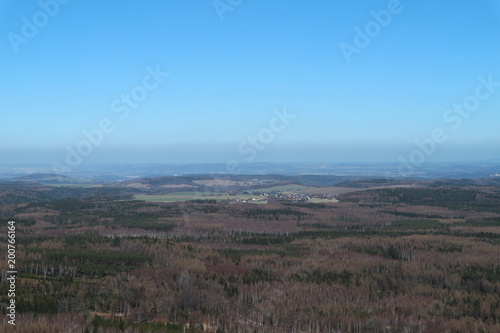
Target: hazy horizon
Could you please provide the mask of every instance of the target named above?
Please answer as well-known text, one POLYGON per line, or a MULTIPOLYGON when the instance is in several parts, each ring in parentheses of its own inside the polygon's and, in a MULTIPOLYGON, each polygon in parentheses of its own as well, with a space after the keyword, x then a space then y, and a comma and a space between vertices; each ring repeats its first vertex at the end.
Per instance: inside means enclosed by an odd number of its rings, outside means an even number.
POLYGON ((3 65, 1 90, 5 96, 0 131, 0 164, 43 163, 75 169, 87 163, 226 163, 230 162, 345 163, 378 162, 407 164, 416 169, 428 162, 489 160, 500 158, 500 71, 499 54, 500 5, 492 0, 471 3, 389 0, 364 3, 341 1, 262 3, 240 1, 221 7, 210 1, 198 3, 153 1, 146 4, 136 1, 126 3, 55 1, 25 2, 5 1, 0 5, 2 38, 0 59, 3 65))

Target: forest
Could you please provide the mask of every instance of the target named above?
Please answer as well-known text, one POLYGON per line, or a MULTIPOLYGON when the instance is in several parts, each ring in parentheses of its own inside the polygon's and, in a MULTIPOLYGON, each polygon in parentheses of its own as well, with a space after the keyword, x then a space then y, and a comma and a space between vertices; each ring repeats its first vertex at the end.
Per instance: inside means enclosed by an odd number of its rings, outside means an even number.
MULTIPOLYGON (((8 221, 16 222, 16 328, 8 324, 5 314, 9 303, 6 260, 2 261, 2 283, 0 287, 0 303, 4 315, 0 325, 1 332, 156 332, 223 333, 444 332, 500 332, 500 185, 468 181, 451 183, 444 180, 413 182, 411 187, 398 181, 368 180, 348 181, 353 190, 338 194, 335 201, 318 202, 275 200, 262 204, 205 198, 178 202, 147 202, 134 199, 135 188, 104 185, 96 188, 56 187, 33 183, 0 183, 0 246, 6 259, 8 241, 8 221)), ((320 188, 320 176, 306 179, 307 185, 320 188)), ((165 185, 165 179, 149 179, 149 183, 165 185)), ((233 191, 242 185, 231 183, 227 190, 233 191)), ((240 190, 259 187, 253 183, 240 190)), ((183 182, 169 179, 176 187, 183 182)), ((330 176, 324 186, 333 186, 330 176)), ((240 175, 237 181, 248 181, 240 175)))

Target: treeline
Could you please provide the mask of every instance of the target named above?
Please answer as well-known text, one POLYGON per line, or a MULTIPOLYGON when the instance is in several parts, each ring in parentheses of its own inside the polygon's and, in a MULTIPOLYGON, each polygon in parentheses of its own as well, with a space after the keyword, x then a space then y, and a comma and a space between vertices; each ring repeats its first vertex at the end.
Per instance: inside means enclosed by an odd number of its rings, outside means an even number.
POLYGON ((290 209, 247 209, 242 212, 243 216, 250 218, 266 219, 278 221, 281 216, 293 216, 297 218, 302 218, 300 217, 308 216, 309 214, 294 210, 290 209))
POLYGON ((493 212, 500 213, 500 194, 488 193, 484 193, 471 190, 448 188, 449 189, 411 188, 398 188, 394 189, 385 189, 371 190, 360 192, 352 192, 343 194, 338 197, 345 202, 372 202, 398 204, 438 206, 456 210, 467 210, 493 212))

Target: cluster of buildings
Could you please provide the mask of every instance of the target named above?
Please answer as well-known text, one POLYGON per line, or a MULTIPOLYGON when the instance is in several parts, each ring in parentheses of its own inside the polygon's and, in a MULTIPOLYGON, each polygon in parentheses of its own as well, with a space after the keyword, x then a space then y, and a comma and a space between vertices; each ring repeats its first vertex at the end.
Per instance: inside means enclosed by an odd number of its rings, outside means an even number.
POLYGON ((277 191, 264 192, 260 192, 246 191, 242 193, 245 197, 245 198, 238 197, 237 193, 233 191, 228 191, 226 194, 229 200, 233 202, 261 202, 278 201, 301 202, 306 202, 312 199, 321 199, 332 200, 335 198, 331 195, 319 194, 294 193, 277 191), (232 199, 229 198, 232 196, 236 197, 232 199), (254 197, 247 198, 252 195, 254 197))

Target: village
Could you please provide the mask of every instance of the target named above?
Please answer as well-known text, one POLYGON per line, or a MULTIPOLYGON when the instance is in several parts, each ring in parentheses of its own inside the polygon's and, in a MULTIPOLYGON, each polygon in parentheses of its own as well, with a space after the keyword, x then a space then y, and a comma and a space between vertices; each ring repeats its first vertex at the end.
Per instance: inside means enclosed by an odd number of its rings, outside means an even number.
MULTIPOLYGON (((310 201, 323 200, 335 202, 336 198, 332 195, 316 194, 297 193, 276 191, 264 192, 244 191, 243 194, 246 195, 256 196, 249 198, 244 199, 242 198, 236 198, 232 200, 230 199, 231 202, 265 202, 269 203, 278 201, 301 202, 306 202, 310 201)), ((233 192, 228 195, 235 196, 237 194, 233 192)))

